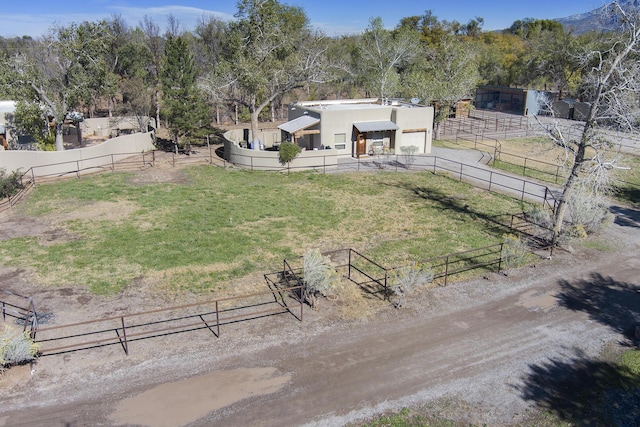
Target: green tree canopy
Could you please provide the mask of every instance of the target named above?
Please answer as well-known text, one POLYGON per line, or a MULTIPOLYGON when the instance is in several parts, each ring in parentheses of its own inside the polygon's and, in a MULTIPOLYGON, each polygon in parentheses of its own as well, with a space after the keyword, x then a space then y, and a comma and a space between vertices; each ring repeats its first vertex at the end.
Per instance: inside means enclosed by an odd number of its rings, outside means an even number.
POLYGON ((165 53, 161 76, 163 95, 164 112, 171 136, 176 145, 180 144, 181 137, 195 137, 199 130, 210 128, 211 115, 207 105, 197 87, 197 80, 198 74, 195 66, 194 59, 183 36, 177 36, 169 35, 165 45, 165 53))

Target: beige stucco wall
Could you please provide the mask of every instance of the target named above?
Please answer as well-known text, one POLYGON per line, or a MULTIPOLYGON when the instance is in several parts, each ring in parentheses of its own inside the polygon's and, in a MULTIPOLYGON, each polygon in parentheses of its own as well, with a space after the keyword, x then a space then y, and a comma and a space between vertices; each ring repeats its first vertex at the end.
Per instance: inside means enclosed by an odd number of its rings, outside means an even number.
MULTIPOLYGON (((337 134, 345 134, 345 149, 337 149, 337 155, 348 156, 354 155, 357 134, 354 130, 354 122, 380 121, 389 120, 394 122, 400 129, 396 131, 386 131, 381 133, 383 142, 386 147, 394 148, 397 153, 401 146, 410 145, 417 145, 420 153, 427 154, 431 152, 433 120, 434 116, 433 107, 415 106, 404 104, 380 105, 375 98, 364 100, 352 100, 312 101, 293 104, 289 107, 288 119, 293 120, 306 113, 310 116, 320 118, 320 124, 309 129, 320 128, 320 141, 314 141, 316 145, 330 146, 335 149, 337 134), (414 132, 418 130, 423 130, 423 132, 414 132)), ((368 134, 367 147, 367 153, 371 144, 371 134, 368 134)))
POLYGON ((84 169, 110 165, 113 161, 117 161, 132 155, 155 149, 153 142, 153 132, 125 135, 110 139, 98 145, 89 147, 62 151, 30 151, 16 150, 0 151, 0 168, 9 171, 20 170, 25 173, 32 168, 34 176, 53 176, 62 175, 84 169))
MULTIPOLYGON (((117 131, 122 130, 127 130, 138 131, 140 127, 138 121, 138 117, 129 116, 125 117, 118 117, 110 118, 106 117, 102 118, 87 118, 80 124, 84 136, 93 135, 102 136, 117 135, 117 131)), ((146 120, 154 127, 154 121, 151 117, 146 120)))
MULTIPOLYGON (((243 129, 227 131, 224 135, 224 155, 226 160, 240 167, 256 170, 286 170, 287 166, 280 163, 278 151, 253 150, 240 147, 239 143, 243 138, 243 129)), ((333 168, 337 168, 337 155, 336 150, 312 150, 301 152, 290 164, 291 170, 301 170, 333 168)), ((270 129, 258 131, 258 137, 263 141, 269 141, 274 131, 270 129)))
POLYGON ((419 132, 413 132, 424 130, 424 137, 420 136, 422 144, 418 146, 420 153, 427 154, 431 153, 432 141, 432 131, 434 116, 434 107, 402 107, 394 108, 393 121, 401 128, 396 133, 396 142, 395 147, 398 154, 401 146, 416 145, 415 137, 419 132), (411 134, 406 132, 411 130, 411 134))

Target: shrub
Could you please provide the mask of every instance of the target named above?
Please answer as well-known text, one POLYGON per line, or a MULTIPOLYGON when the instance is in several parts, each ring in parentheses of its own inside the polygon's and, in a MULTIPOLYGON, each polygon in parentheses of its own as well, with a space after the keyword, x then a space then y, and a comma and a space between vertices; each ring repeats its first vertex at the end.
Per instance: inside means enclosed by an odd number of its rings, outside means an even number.
POLYGON ((416 156, 415 155, 418 150, 418 147, 414 145, 410 145, 412 146, 401 146, 400 149, 404 161, 408 169, 409 168, 412 167, 411 166, 415 161, 416 156))
POLYGON ((511 234, 504 236, 504 239, 501 256, 503 270, 507 271, 512 268, 517 268, 526 265, 531 260, 532 254, 529 247, 518 236, 511 234))
POLYGON ((433 281, 433 273, 431 267, 425 264, 420 264, 414 263, 407 266, 390 271, 387 280, 388 280, 389 288, 394 298, 392 302, 396 308, 403 306, 406 300, 407 296, 414 292, 420 286, 433 281))
POLYGON ((609 206, 604 196, 599 194, 595 194, 587 188, 577 187, 568 202, 571 220, 572 230, 571 236, 577 238, 583 238, 590 234, 596 233, 603 228, 612 224, 614 217, 609 211, 609 206))
POLYGON ((4 331, 0 336, 0 367, 4 367, 26 363, 36 359, 38 352, 37 346, 33 341, 27 332, 17 332, 6 326, 4 331))
POLYGON ((9 197, 15 194, 24 187, 21 181, 21 176, 17 170, 7 175, 4 169, 0 169, 0 199, 9 197))
POLYGON ((301 148, 297 145, 289 142, 285 142, 279 145, 279 156, 281 164, 287 164, 294 160, 301 151, 301 148))
POLYGON ((303 276, 305 284, 304 295, 304 299, 315 309, 317 306, 317 295, 327 296, 330 291, 339 288, 340 278, 338 274, 331 264, 330 257, 322 255, 318 249, 308 251, 304 256, 303 261, 304 266, 303 276))

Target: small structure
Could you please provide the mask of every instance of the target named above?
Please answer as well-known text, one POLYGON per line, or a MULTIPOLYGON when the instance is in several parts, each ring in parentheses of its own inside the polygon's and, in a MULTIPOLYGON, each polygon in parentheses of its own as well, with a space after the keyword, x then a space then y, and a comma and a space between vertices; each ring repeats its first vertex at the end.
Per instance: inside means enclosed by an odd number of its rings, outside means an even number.
POLYGON ((4 100, 0 102, 0 149, 7 149, 10 135, 7 129, 8 128, 7 124, 8 124, 9 117, 15 113, 16 105, 16 101, 8 101, 4 100))
POLYGON ((543 113, 546 105, 552 94, 548 92, 527 89, 492 86, 479 86, 476 90, 475 106, 479 109, 488 110, 522 115, 525 116, 533 116, 543 113))
POLYGON ((310 101, 294 103, 289 106, 288 117, 289 121, 277 127, 282 131, 282 140, 292 142, 307 150, 320 150, 329 149, 336 150, 338 156, 350 156, 357 157, 395 151, 399 152, 402 146, 418 146, 417 153, 426 154, 431 152, 432 135, 434 111, 432 107, 398 101, 388 101, 375 98, 366 99, 310 101))

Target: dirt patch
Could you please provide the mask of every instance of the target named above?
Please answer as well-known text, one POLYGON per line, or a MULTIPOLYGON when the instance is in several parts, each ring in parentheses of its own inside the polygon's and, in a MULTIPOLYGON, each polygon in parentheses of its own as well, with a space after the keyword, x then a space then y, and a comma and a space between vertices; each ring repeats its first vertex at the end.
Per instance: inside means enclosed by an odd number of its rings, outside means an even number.
POLYGON ((215 371, 205 374, 178 381, 162 384, 130 398, 120 401, 110 419, 119 424, 133 424, 154 427, 168 427, 186 425, 193 422, 211 412, 230 405, 250 397, 256 397, 277 392, 290 380, 291 375, 277 375, 276 368, 252 368, 221 371, 215 371))
POLYGON ((188 185, 191 181, 191 179, 183 170, 174 168, 167 167, 168 163, 160 159, 156 159, 156 166, 146 169, 135 174, 128 182, 134 185, 142 186, 142 185, 166 183, 188 185))

